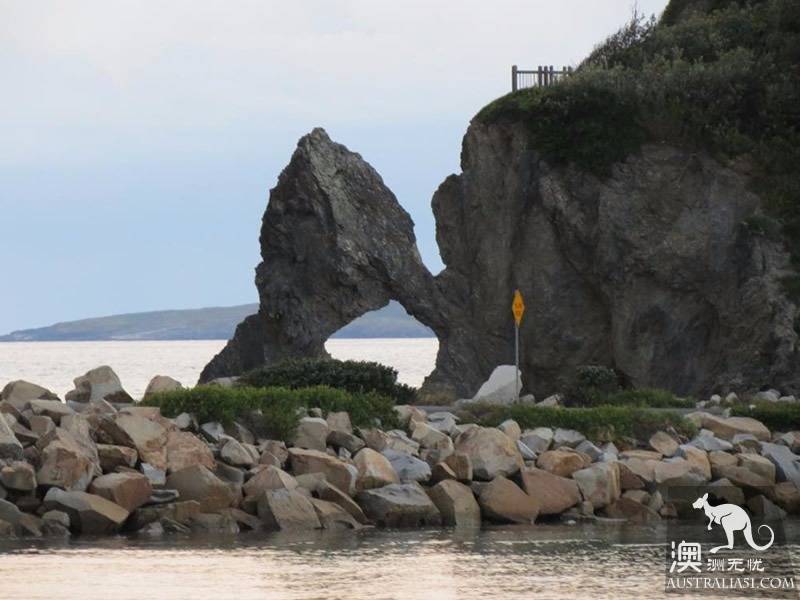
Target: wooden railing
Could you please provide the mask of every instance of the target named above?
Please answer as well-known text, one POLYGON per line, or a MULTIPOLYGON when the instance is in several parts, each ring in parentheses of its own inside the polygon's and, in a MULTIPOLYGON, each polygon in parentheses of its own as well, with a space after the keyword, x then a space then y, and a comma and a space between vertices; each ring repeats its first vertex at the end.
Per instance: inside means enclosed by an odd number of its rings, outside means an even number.
POLYGON ((512 65, 512 91, 516 91, 524 88, 551 85, 566 77, 570 76, 573 72, 573 67, 563 66, 561 70, 554 70, 554 66, 538 66, 536 70, 524 70, 518 69, 517 65, 512 65))

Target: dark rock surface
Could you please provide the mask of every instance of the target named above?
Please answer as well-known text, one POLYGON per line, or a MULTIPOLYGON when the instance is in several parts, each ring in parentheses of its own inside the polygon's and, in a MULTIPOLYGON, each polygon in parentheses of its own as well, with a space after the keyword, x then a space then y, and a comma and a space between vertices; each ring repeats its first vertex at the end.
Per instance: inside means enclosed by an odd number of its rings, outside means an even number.
POLYGON ((745 220, 759 211, 760 199, 748 189, 748 178, 704 156, 668 146, 645 146, 641 153, 616 166, 606 181, 572 168, 553 168, 541 160, 525 127, 511 123, 489 125, 473 122, 464 139, 461 174, 448 177, 432 197, 438 241, 446 268, 434 278, 420 262, 411 220, 371 166, 317 129, 302 140, 271 194, 261 230, 262 260, 255 275, 262 309, 239 325, 232 341, 204 370, 200 381, 236 374, 256 366, 295 356, 324 357, 324 340, 353 319, 394 299, 437 334, 440 344, 436 368, 424 385, 424 392, 470 397, 498 364, 513 363, 513 323, 509 309, 514 288, 524 293, 527 309, 521 332, 523 378, 532 392, 545 395, 561 388, 576 365, 601 364, 616 368, 635 386, 663 387, 687 395, 770 384, 794 392, 798 390, 798 337, 793 327, 798 308, 785 297, 780 279, 791 269, 781 242, 750 232, 745 220))

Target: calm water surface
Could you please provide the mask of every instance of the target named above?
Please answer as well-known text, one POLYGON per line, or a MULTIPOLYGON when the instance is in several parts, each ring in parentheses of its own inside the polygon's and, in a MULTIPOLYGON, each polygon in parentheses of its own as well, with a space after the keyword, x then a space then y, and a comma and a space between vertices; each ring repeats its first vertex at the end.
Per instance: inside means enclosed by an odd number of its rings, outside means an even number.
MULTIPOLYGON (((115 341, 93 342, 28 342, 0 343, 0 389, 8 380, 23 379, 37 383, 62 396, 73 387, 72 382, 74 378, 99 365, 109 364, 119 376, 125 389, 135 398, 141 398, 150 379, 157 374, 172 376, 186 385, 195 385, 202 369, 225 344, 225 340, 200 340, 196 341, 115 341)), ((414 339, 332 339, 325 344, 330 355, 340 359, 371 360, 392 366, 399 371, 399 381, 418 387, 434 367, 438 343, 436 338, 414 339)))
POLYGON ((195 600, 248 599, 350 599, 354 600, 415 599, 501 600, 523 598, 578 598, 601 599, 681 597, 675 594, 664 594, 664 526, 576 525, 535 525, 485 529, 481 531, 436 530, 412 531, 367 530, 362 532, 322 533, 312 537, 294 538, 278 533, 224 540, 192 538, 162 541, 117 538, 109 540, 78 540, 57 545, 31 542, 0 546, 0 598, 37 599, 191 599, 195 600))

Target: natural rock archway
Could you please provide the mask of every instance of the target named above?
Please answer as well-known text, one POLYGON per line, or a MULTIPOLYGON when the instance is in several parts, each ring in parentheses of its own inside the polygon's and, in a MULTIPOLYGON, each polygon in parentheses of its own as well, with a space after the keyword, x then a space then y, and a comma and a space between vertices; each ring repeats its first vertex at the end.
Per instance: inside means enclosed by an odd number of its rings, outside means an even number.
POLYGON ((394 299, 435 332, 440 342, 436 368, 423 385, 424 392, 470 397, 498 364, 513 362, 513 324, 509 308, 514 288, 523 290, 528 308, 521 333, 523 378, 537 395, 557 391, 578 364, 602 364, 618 369, 633 385, 660 387, 686 394, 749 389, 770 384, 792 393, 798 388, 798 336, 793 327, 799 311, 780 285, 791 266, 781 242, 750 231, 744 223, 760 210, 760 199, 750 191, 747 176, 724 167, 708 157, 670 146, 649 146, 615 167, 605 181, 569 166, 555 168, 542 160, 527 129, 514 123, 472 124, 464 139, 461 174, 448 177, 433 196, 437 239, 446 268, 434 278, 421 262, 415 241, 412 221, 372 167, 318 129, 303 137, 270 196, 261 231, 262 262, 255 271, 261 310, 240 324, 232 341, 203 371, 201 382, 290 357, 323 357, 326 338, 355 318, 394 299))

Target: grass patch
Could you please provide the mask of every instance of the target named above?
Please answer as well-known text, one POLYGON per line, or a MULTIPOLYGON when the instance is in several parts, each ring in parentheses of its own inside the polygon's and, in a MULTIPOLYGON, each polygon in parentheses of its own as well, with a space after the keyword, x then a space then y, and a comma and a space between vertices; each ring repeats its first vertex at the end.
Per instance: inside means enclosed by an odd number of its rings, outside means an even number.
POLYGON ((731 408, 731 415, 735 416, 750 417, 760 421, 772 431, 780 431, 785 432, 789 431, 800 430, 800 404, 788 403, 781 403, 761 402, 754 405, 736 405, 731 408))
POLYGON ((666 390, 646 388, 640 388, 620 391, 606 396, 602 401, 602 405, 621 406, 628 406, 644 408, 672 408, 691 409, 695 408, 696 404, 695 400, 690 398, 682 398, 677 396, 666 390))
POLYGON ((507 419, 513 419, 524 429, 539 427, 557 427, 577 430, 591 439, 598 441, 612 441, 626 437, 631 437, 641 440, 647 440, 654 432, 671 427, 680 433, 690 437, 696 434, 697 428, 681 415, 673 412, 659 412, 632 406, 603 406, 584 408, 540 407, 520 404, 507 406, 501 406, 477 403, 464 408, 462 417, 464 422, 475 422, 481 425, 495 427, 507 419))
POLYGON ((259 368, 245 373, 239 380, 239 385, 264 388, 272 387, 301 388, 317 386, 326 386, 354 393, 366 393, 371 392, 391 398, 398 404, 408 404, 414 401, 416 392, 415 388, 397 382, 397 372, 394 368, 374 362, 328 359, 297 359, 282 362, 278 364, 259 368))
POLYGON ((354 425, 366 427, 375 425, 376 420, 386 429, 396 427, 398 423, 391 399, 373 392, 353 393, 324 386, 319 386, 296 389, 281 387, 258 388, 244 387, 224 388, 213 384, 155 394, 144 400, 143 405, 159 407, 165 417, 174 417, 184 412, 194 414, 200 422, 217 421, 228 424, 236 419, 251 428, 256 435, 273 439, 290 440, 299 420, 309 408, 320 408, 325 416, 330 412, 347 411, 354 425))

